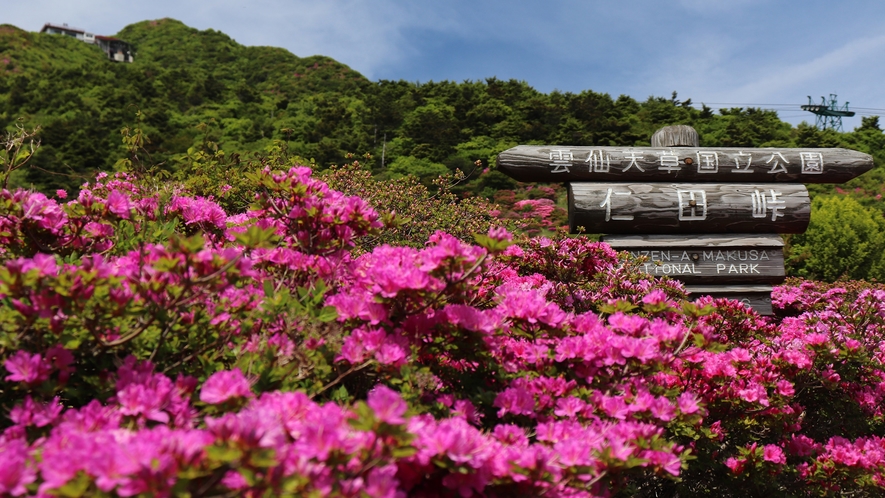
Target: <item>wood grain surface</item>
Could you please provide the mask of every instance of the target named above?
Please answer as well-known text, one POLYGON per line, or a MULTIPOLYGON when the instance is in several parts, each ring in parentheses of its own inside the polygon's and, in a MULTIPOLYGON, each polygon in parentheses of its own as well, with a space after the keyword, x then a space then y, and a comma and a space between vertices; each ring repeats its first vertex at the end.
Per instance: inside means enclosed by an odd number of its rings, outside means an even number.
POLYGON ((624 181, 657 182, 770 182, 843 183, 873 168, 873 160, 870 155, 852 150, 837 148, 802 149, 798 148, 740 148, 654 147, 519 146, 501 152, 497 157, 497 168, 517 180, 525 182, 624 181))
POLYGON ((569 225, 571 233, 596 233, 621 234, 803 233, 807 227, 810 217, 810 202, 806 188, 799 184, 616 183, 582 183, 568 184, 569 225))
POLYGON ((647 260, 638 268, 644 273, 656 277, 667 276, 689 284, 779 284, 785 280, 783 241, 780 236, 739 235, 733 236, 697 236, 644 235, 640 236, 607 236, 602 239, 616 250, 626 251, 637 257, 643 257, 647 260))

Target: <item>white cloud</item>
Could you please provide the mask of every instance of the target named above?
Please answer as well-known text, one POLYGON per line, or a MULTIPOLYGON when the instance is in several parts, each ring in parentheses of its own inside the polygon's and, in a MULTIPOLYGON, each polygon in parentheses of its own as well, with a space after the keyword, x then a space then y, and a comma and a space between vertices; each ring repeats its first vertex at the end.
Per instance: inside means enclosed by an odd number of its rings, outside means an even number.
POLYGON ((390 1, 380 1, 370 3, 352 0, 343 0, 316 2, 306 1, 265 1, 255 2, 247 8, 243 8, 240 2, 228 1, 204 10, 203 14, 214 19, 213 26, 236 38, 238 42, 248 45, 263 45, 282 46, 299 56, 322 55, 332 57, 371 77, 374 69, 383 64, 401 60, 411 53, 400 34, 402 28, 411 24, 411 14, 390 1))
POLYGON ((674 90, 696 102, 791 103, 832 92, 863 107, 885 108, 885 97, 880 89, 885 76, 885 38, 882 23, 885 5, 881 0, 848 0, 837 9, 817 1, 798 9, 789 3, 760 0, 621 0, 614 2, 575 0, 449 0, 442 2, 391 0, 158 0, 128 4, 110 0, 31 0, 4 5, 0 20, 36 32, 44 22, 68 23, 102 34, 113 34, 130 23, 169 16, 196 28, 221 30, 242 44, 279 46, 303 57, 316 54, 330 56, 373 79, 380 77, 409 80, 480 79, 493 75, 524 80, 544 92, 555 88, 577 92, 587 89, 614 95, 626 94, 643 101, 648 95, 667 96, 674 90))
POLYGON ((390 0, 365 1, 357 0, 327 0, 319 2, 306 0, 260 0, 247 2, 236 0, 200 1, 178 1, 168 0, 138 3, 130 6, 109 0, 81 0, 75 1, 38 0, 29 2, 18 2, 4 8, 2 21, 12 23, 23 29, 37 31, 45 22, 66 23, 104 34, 114 34, 128 24, 144 20, 168 17, 177 19, 192 27, 222 31, 243 44, 281 46, 300 56, 323 55, 332 57, 371 77, 374 70, 383 65, 395 64, 417 54, 403 36, 403 30, 411 27, 441 28, 451 24, 451 15, 445 15, 445 9, 439 9, 443 15, 434 15, 407 3, 390 0))
MULTIPOLYGON (((757 78, 735 89, 735 92, 749 99, 761 99, 774 94, 780 94, 789 89, 807 87, 836 79, 845 74, 860 70, 865 66, 873 70, 885 57, 885 34, 853 40, 823 55, 804 62, 782 65, 778 64, 770 65, 766 75, 757 78), (869 65, 857 63, 865 60, 869 65)), ((863 75, 852 73, 852 77, 869 77, 868 73, 863 75)))

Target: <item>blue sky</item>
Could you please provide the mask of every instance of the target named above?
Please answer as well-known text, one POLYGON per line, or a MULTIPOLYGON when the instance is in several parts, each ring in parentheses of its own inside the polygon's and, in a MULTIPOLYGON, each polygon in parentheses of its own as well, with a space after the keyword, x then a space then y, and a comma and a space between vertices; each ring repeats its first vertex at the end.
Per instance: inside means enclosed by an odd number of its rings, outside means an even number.
POLYGON ((716 108, 735 104, 776 109, 784 120, 795 124, 815 117, 797 108, 811 96, 816 103, 833 92, 859 116, 843 120, 846 131, 860 124, 860 115, 882 115, 885 128, 885 0, 802 1, 754 0, 626 0, 612 1, 546 0, 448 0, 444 1, 350 0, 220 0, 208 1, 30 0, 26 2, 8 2, 0 11, 0 22, 37 32, 45 22, 66 23, 102 34, 114 34, 129 23, 170 16, 198 29, 212 28, 224 32, 242 44, 280 46, 299 56, 328 55, 373 79, 402 79, 421 82, 446 80, 519 79, 544 92, 592 90, 614 96, 625 94, 639 100, 678 92, 679 97, 716 108))

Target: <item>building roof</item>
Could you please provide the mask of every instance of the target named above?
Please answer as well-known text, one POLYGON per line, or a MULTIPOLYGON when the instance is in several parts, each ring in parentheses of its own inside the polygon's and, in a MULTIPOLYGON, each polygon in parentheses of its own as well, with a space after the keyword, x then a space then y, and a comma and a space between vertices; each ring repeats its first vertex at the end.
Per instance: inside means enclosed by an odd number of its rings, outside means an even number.
POLYGON ((82 29, 75 27, 69 26, 65 23, 61 25, 49 23, 45 23, 43 27, 40 32, 45 32, 49 28, 54 28, 67 31, 78 33, 86 33, 86 31, 82 29))

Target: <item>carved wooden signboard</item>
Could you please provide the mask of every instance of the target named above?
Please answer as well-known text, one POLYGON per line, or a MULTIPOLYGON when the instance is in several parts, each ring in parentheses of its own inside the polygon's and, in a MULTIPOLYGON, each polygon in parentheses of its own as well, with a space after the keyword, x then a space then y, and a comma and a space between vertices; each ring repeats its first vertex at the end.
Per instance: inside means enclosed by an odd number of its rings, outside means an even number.
POLYGON ((810 199, 803 183, 842 183, 873 168, 872 156, 847 149, 725 148, 699 147, 697 131, 685 125, 661 128, 652 138, 653 147, 517 146, 497 155, 498 169, 517 180, 527 182, 568 182, 569 227, 572 233, 605 233, 604 241, 616 249, 647 257, 640 270, 651 276, 668 276, 683 281, 691 294, 738 299, 762 314, 772 314, 770 286, 781 283, 785 277, 782 239, 773 233, 804 233, 810 220, 810 199))
POLYGON ((625 147, 535 146, 521 145, 500 153, 497 158, 497 166, 501 171, 517 180, 527 182, 631 181, 644 182, 772 182, 839 183, 847 181, 873 168, 873 160, 870 155, 851 150, 836 148, 804 149, 766 148, 625 147))
POLYGON ((633 183, 581 183, 568 184, 569 223, 571 233, 578 233, 581 226, 585 233, 646 233, 651 234, 672 233, 804 233, 810 219, 810 203, 807 189, 801 184, 777 184, 633 183))
POLYGON ((607 235, 602 239, 616 250, 629 251, 633 256, 645 256, 648 260, 640 265, 640 271, 652 276, 667 276, 678 279, 688 284, 746 283, 751 284, 779 284, 785 280, 783 249, 783 239, 777 235, 764 235, 743 234, 734 236, 726 235, 698 235, 676 236, 654 235, 607 235))

